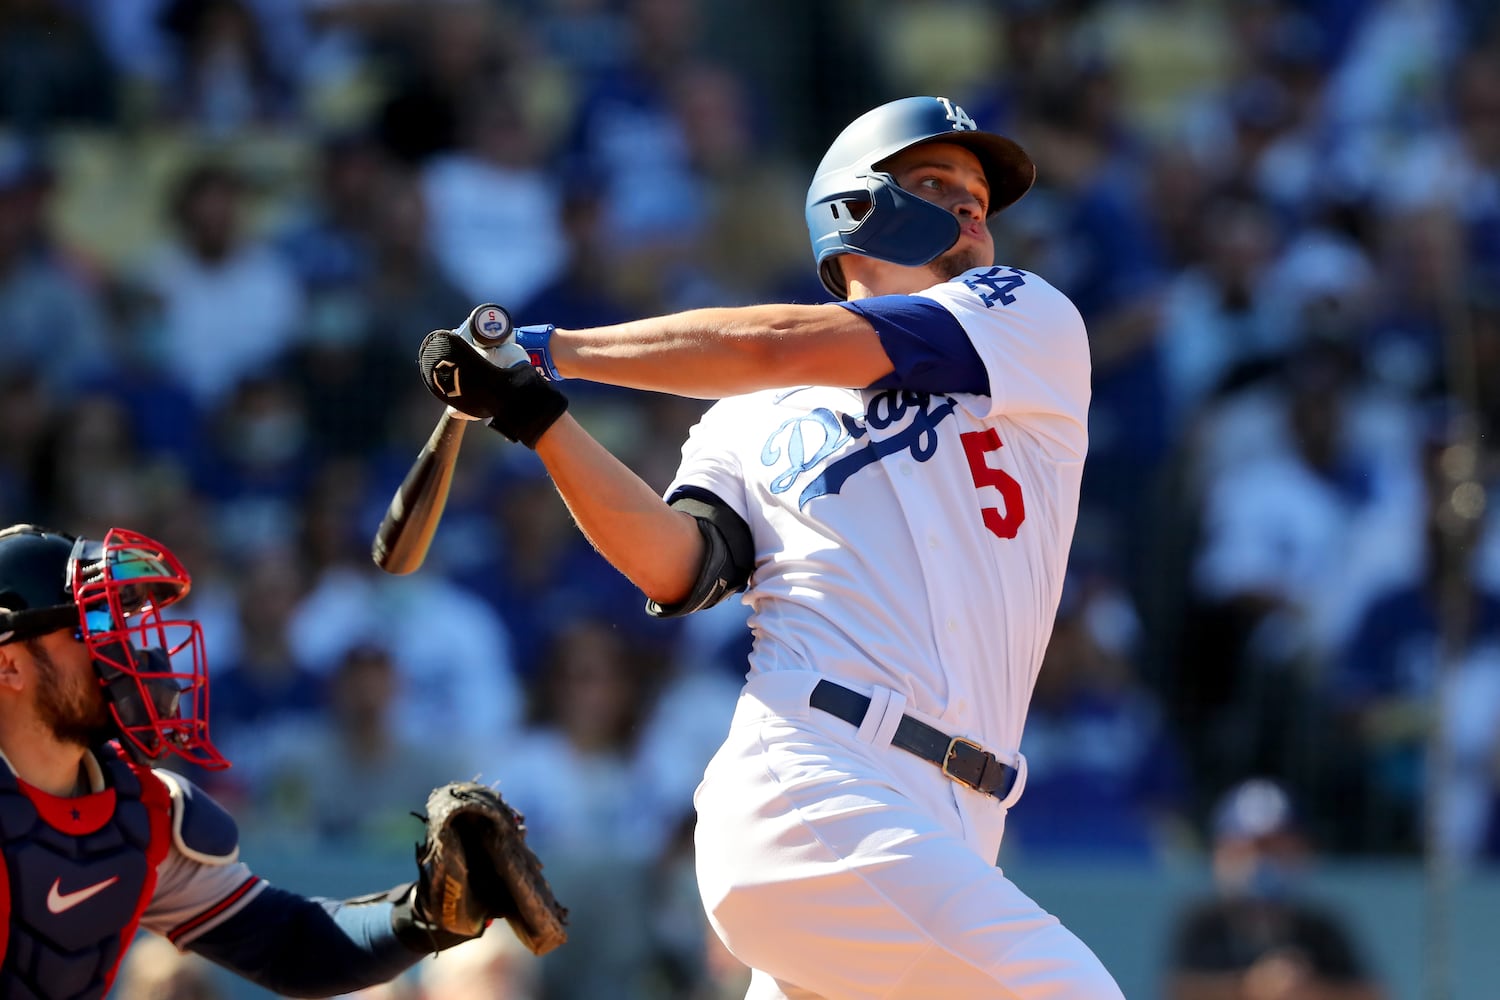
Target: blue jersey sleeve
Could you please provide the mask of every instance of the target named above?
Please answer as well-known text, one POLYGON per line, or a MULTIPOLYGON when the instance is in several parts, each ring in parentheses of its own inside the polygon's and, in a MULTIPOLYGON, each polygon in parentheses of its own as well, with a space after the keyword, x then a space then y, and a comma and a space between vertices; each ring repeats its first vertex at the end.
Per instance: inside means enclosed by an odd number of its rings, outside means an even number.
POLYGON ((990 395, 988 372, 965 330, 956 317, 941 305, 929 299, 906 295, 889 295, 838 303, 845 308, 862 316, 871 323, 894 367, 894 371, 868 388, 948 393, 961 392, 990 395))
POLYGON ((187 948, 269 990, 291 997, 319 997, 347 993, 392 979, 425 956, 401 943, 392 927, 392 902, 375 900, 343 901, 305 897, 269 886, 239 912, 194 940, 187 948))

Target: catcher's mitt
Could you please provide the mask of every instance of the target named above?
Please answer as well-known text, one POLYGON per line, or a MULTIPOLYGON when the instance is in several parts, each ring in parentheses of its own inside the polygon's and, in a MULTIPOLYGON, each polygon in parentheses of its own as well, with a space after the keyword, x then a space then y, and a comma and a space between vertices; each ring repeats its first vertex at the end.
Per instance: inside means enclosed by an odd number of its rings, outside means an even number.
POLYGON ((427 836, 416 849, 420 875, 414 899, 419 916, 433 928, 464 939, 479 935, 491 919, 505 918, 521 941, 536 955, 547 953, 565 942, 567 910, 558 904, 541 872, 542 864, 525 843, 524 817, 509 807, 494 789, 472 782, 451 783, 432 790, 427 802, 427 836))

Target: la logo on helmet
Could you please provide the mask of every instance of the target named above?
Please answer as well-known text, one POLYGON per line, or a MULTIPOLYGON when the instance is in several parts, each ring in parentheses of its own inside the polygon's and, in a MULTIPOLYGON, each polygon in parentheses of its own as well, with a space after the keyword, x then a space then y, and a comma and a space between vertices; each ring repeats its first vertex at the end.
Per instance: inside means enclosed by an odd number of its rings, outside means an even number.
POLYGON ((962 130, 977 131, 977 124, 961 106, 957 106, 949 99, 945 97, 936 98, 942 103, 946 110, 946 117, 953 125, 953 130, 962 130))

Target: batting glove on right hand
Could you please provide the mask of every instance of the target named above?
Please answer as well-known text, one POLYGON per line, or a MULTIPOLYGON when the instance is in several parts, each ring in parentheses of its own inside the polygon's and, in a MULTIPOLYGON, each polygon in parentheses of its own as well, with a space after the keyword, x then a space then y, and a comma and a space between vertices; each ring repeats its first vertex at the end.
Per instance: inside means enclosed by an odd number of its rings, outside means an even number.
POLYGON ((433 395, 451 408, 478 419, 488 419, 492 427, 512 441, 518 441, 533 449, 541 436, 567 409, 567 398, 538 374, 526 353, 510 341, 509 345, 522 359, 509 367, 496 367, 462 336, 449 330, 434 330, 424 339, 419 350, 418 365, 424 384, 433 395))

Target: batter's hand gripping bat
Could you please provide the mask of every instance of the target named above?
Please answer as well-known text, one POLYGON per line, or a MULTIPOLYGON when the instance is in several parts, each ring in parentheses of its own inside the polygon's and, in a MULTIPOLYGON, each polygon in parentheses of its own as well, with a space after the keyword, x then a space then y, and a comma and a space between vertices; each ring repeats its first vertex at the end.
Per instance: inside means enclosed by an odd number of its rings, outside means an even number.
MULTIPOLYGON (((393 496, 372 542, 372 557, 377 566, 388 573, 406 575, 418 569, 424 561, 444 510, 467 420, 448 409, 442 415, 393 496)), ((512 334, 512 321, 505 309, 493 304, 485 304, 475 308, 458 332, 481 350, 503 342, 512 334)))

